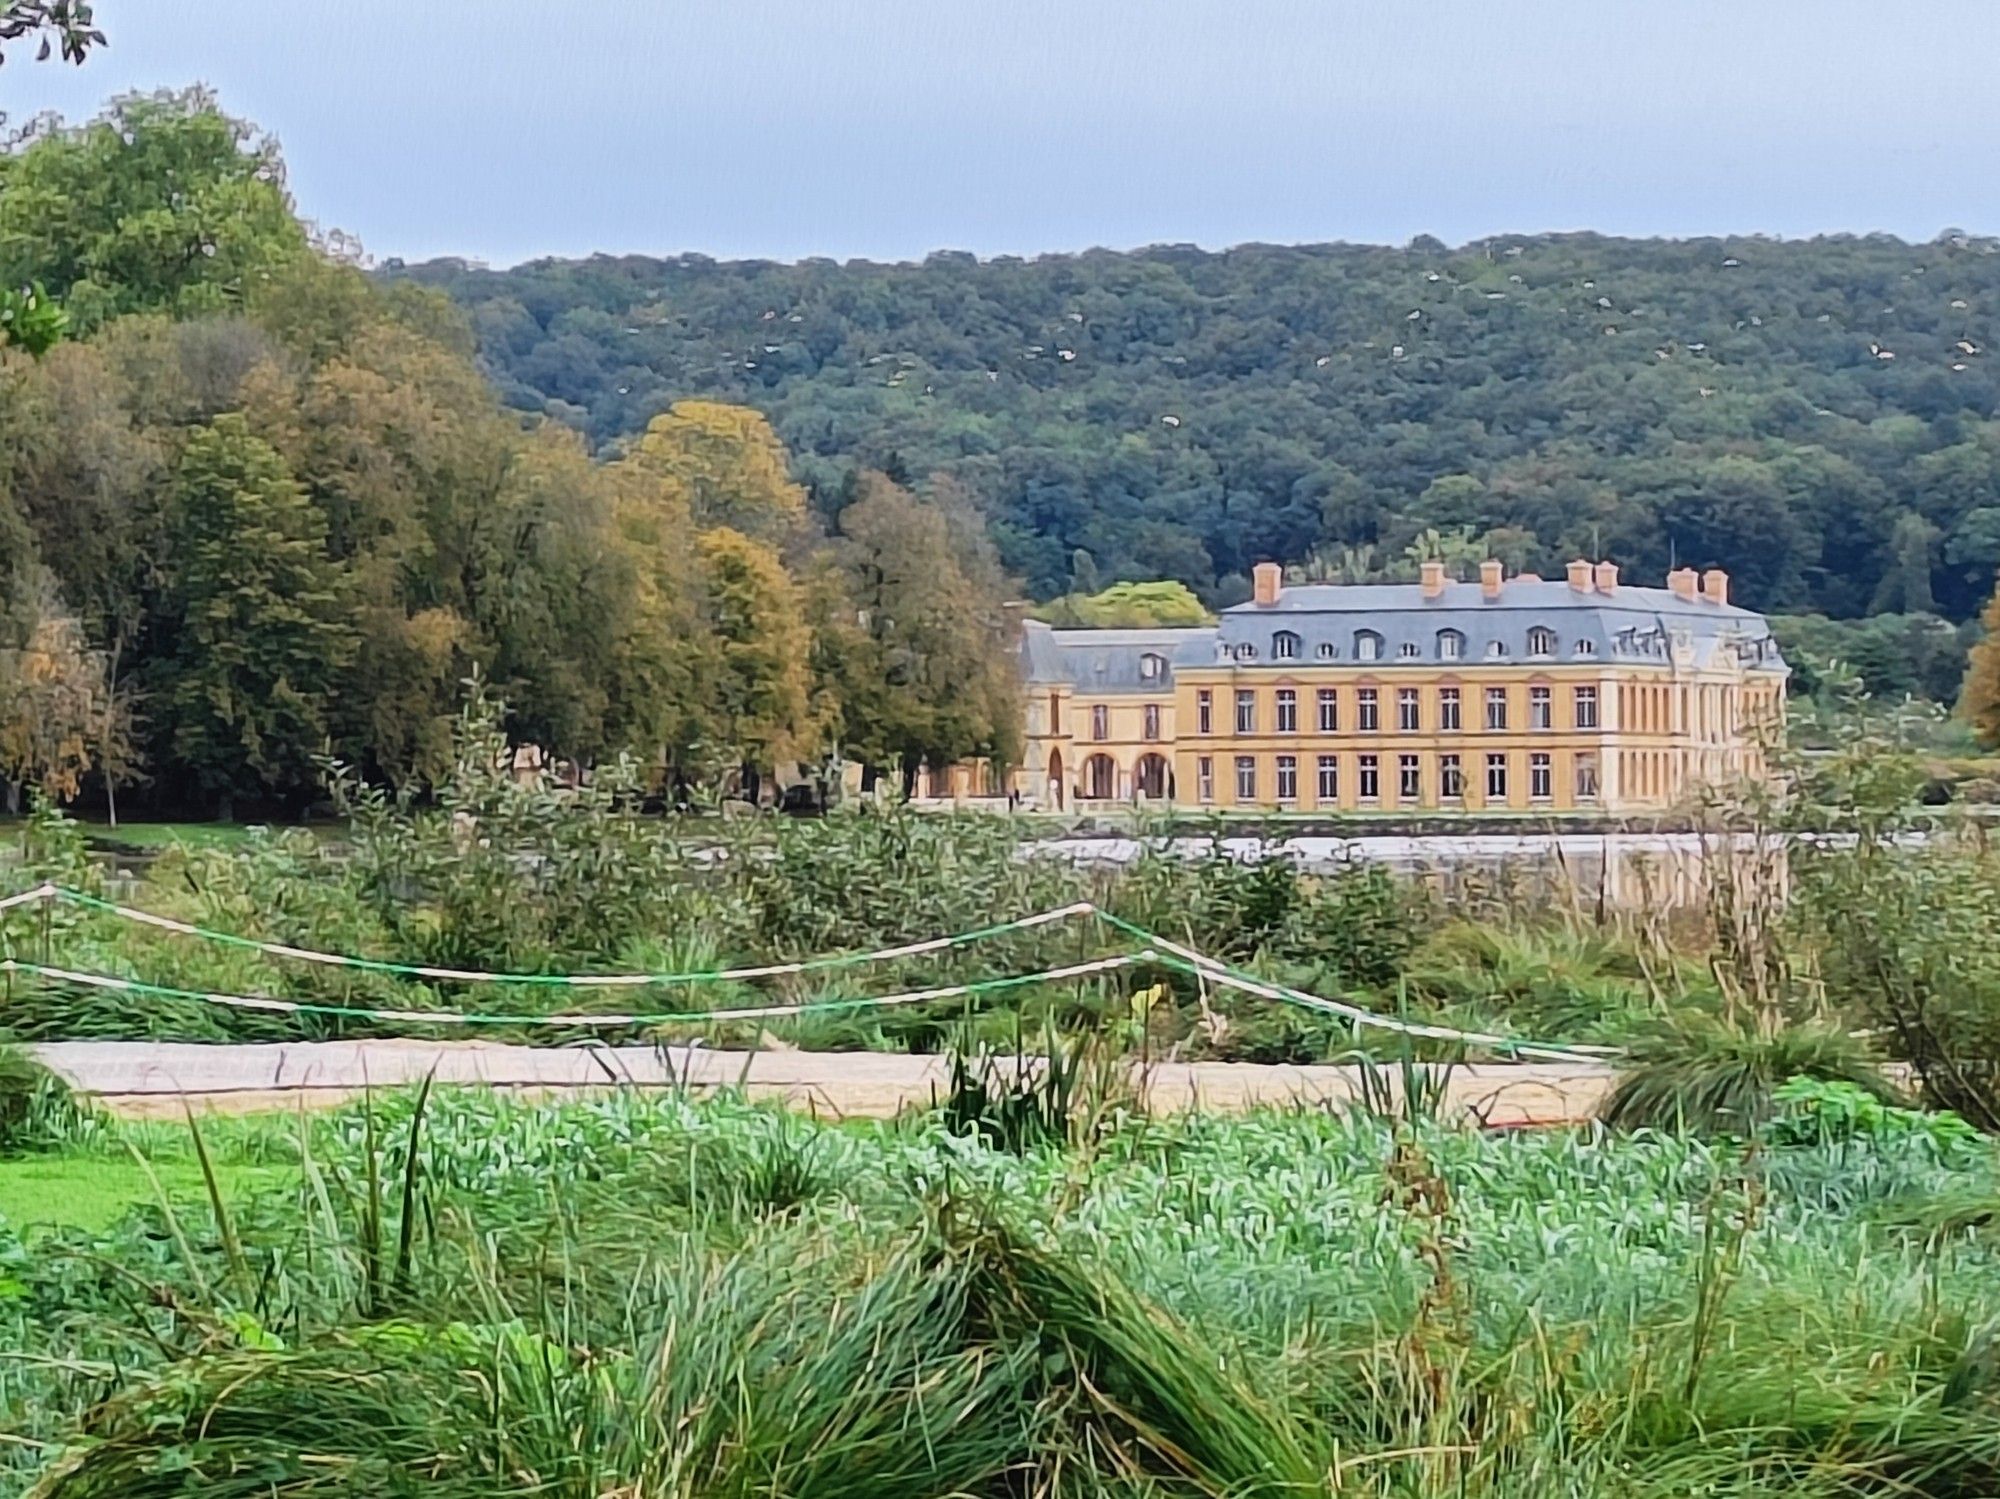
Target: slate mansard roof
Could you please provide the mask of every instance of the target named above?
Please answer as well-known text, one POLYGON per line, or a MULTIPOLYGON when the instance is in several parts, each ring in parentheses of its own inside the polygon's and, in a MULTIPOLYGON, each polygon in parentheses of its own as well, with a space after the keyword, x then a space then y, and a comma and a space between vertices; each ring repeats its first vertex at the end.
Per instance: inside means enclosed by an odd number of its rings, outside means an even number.
POLYGON ((1578 589, 1563 580, 1506 579, 1497 598, 1487 599, 1479 583, 1447 581, 1438 597, 1426 598, 1421 584, 1311 585, 1283 589, 1274 605, 1241 604, 1223 612, 1217 646, 1258 664, 1274 661, 1273 636, 1284 630, 1301 637, 1297 662, 1357 661, 1357 634, 1368 630, 1382 638, 1378 666, 1438 664, 1443 659, 1438 636, 1451 630, 1463 637, 1461 663, 1588 660, 1631 663, 1670 659, 1670 646, 1679 637, 1692 647, 1697 668, 1710 665, 1717 649, 1735 648, 1748 668, 1782 672, 1786 669, 1764 617, 1742 607, 1683 597, 1670 589, 1620 585, 1608 593, 1578 589), (1528 636, 1538 626, 1555 633, 1554 652, 1532 653, 1528 636))
POLYGON ((1157 693, 1171 685, 1173 667, 1212 665, 1218 660, 1216 627, 1056 630, 1044 622, 1030 620, 1023 623, 1022 657, 1029 684, 1068 684, 1087 692, 1157 693), (1145 676, 1143 659, 1148 656, 1160 657, 1166 664, 1157 676, 1145 676))
POLYGON ((1309 585, 1284 588, 1274 604, 1245 603, 1223 611, 1218 626, 1176 629, 1057 630, 1036 621, 1025 622, 1021 656, 1029 683, 1067 683, 1085 692, 1156 692, 1171 684, 1174 669, 1222 664, 1276 669, 1358 662, 1386 671, 1414 666, 1589 662, 1610 665, 1672 662, 1676 643, 1691 651, 1693 667, 1708 668, 1721 650, 1734 650, 1747 670, 1782 673, 1788 670, 1763 616, 1738 606, 1682 597, 1670 589, 1620 585, 1609 593, 1574 588, 1566 581, 1514 577, 1490 600, 1479 583, 1447 582, 1438 597, 1426 598, 1421 584, 1309 585), (1538 627, 1554 633, 1553 651, 1531 652, 1530 632, 1538 627), (1279 656, 1274 640, 1282 631, 1299 637, 1295 656, 1279 656), (1370 631, 1381 640, 1378 656, 1362 656, 1356 637, 1370 631), (1458 656, 1446 655, 1440 638, 1450 631, 1463 638, 1458 656), (1161 656, 1167 665, 1155 676, 1145 676, 1144 657, 1161 656))

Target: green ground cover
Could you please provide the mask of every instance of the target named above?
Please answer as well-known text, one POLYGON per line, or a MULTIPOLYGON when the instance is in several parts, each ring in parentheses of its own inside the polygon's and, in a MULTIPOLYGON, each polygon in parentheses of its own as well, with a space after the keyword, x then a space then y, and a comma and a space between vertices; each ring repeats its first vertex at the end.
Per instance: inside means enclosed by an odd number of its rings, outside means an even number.
MULTIPOLYGON (((77 826, 92 845, 112 845, 151 850, 177 845, 195 848, 234 848, 246 842, 264 825, 231 822, 121 821, 115 828, 100 820, 82 819, 77 826)), ((0 842, 18 839, 27 823, 25 818, 0 816, 0 842)))
POLYGON ((86 834, 92 841, 151 849, 177 845, 199 848, 227 848, 241 845, 262 825, 224 822, 122 822, 114 828, 102 823, 85 822, 83 826, 86 834))
MULTIPOLYGON (((0 1218, 22 1232, 39 1229, 79 1229, 93 1232, 105 1230, 138 1207, 153 1205, 163 1197, 179 1209, 206 1201, 207 1183, 196 1162, 164 1159, 150 1169, 136 1161, 98 1155, 59 1155, 0 1160, 0 1218)), ((230 1197, 273 1182, 279 1168, 226 1164, 216 1167, 219 1182, 230 1197)))
MULTIPOLYGON (((0 1235, 0 1430, 0 1492, 63 1499, 103 1496, 616 1495, 1015 1499, 1015 1495, 1160 1496, 1973 1496, 2000 1486, 2000 1395, 1991 1329, 2000 1315, 2000 1259, 1987 1235, 2000 1177, 1983 1139, 1921 1128, 1889 1139, 1862 1116, 1794 1115, 1750 1143, 1568 1133, 1486 1136, 1376 1117, 1300 1112, 1148 1122, 1103 1108, 1066 1136, 1012 1140, 951 1113, 844 1128, 731 1101, 625 1096, 542 1106, 457 1094, 390 1098, 322 1119, 217 1123, 209 1146, 219 1162, 253 1170, 219 1218, 198 1193, 168 1216, 144 1204, 111 1228, 0 1235)), ((151 1129, 144 1143, 184 1166, 189 1147, 151 1129)))

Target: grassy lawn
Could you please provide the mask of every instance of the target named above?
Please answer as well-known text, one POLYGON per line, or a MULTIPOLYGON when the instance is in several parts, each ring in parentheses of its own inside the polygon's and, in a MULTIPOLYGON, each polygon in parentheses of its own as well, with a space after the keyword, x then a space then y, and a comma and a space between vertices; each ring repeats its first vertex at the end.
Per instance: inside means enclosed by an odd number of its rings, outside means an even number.
MULTIPOLYGON (((97 818, 78 819, 84 835, 93 843, 134 849, 157 850, 176 844, 200 848, 231 848, 246 842, 254 832, 267 828, 278 830, 300 826, 292 823, 167 821, 122 821, 114 828, 97 818)), ((305 830, 325 839, 339 836, 340 824, 321 822, 305 825, 305 830)), ((0 816, 0 842, 16 835, 24 820, 17 817, 0 816)))
POLYGON ((233 847, 246 841, 254 828, 264 825, 214 822, 122 822, 114 829, 102 823, 91 821, 83 824, 86 833, 92 840, 150 849, 180 844, 192 847, 233 847))
MULTIPOLYGON (((100 820, 82 819, 80 824, 85 836, 93 842, 148 849, 163 848, 176 843, 200 847, 230 847, 245 842, 254 824, 207 822, 122 822, 114 829, 100 820)), ((0 841, 16 835, 25 822, 22 818, 0 816, 0 841)))
MULTIPOLYGON (((159 1194, 145 1170, 133 1159, 93 1154, 57 1154, 0 1160, 0 1217, 20 1232, 36 1227, 68 1227, 94 1231, 109 1227, 134 1205, 157 1202, 159 1194)), ((206 1206, 208 1192, 198 1164, 188 1160, 169 1160, 152 1166, 160 1188, 175 1205, 206 1206)), ((217 1176, 227 1196, 280 1180, 285 1170, 281 1167, 217 1164, 217 1176)))

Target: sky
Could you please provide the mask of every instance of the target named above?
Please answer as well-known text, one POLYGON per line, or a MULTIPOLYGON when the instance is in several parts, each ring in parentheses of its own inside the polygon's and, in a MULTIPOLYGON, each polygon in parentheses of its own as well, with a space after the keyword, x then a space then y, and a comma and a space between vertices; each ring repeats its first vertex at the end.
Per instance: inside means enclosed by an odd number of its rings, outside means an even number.
POLYGON ((1400 242, 1569 229, 1636 235, 2000 232, 1999 2, 1988 0, 917 0, 95 0, 110 46, 77 69, 18 53, 0 69, 0 107, 14 123, 45 109, 81 120, 118 92, 202 82, 280 140, 302 213, 357 238, 375 259, 458 255, 502 266, 541 255, 702 252, 718 257, 914 259, 939 248, 1018 254, 1169 242, 1400 242))

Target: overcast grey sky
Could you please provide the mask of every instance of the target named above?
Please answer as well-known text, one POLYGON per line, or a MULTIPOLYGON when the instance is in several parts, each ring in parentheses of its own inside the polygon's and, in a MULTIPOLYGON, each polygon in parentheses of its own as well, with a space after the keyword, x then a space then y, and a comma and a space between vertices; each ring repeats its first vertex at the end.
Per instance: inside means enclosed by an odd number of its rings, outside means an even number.
POLYGON ((505 264, 536 255, 602 251, 903 258, 943 247, 1013 253, 1167 242, 1387 240, 1576 228, 1635 234, 1884 230, 1923 239, 1946 227, 2000 231, 2000 0, 878 0, 96 0, 111 47, 77 70, 18 56, 0 69, 0 107, 16 120, 46 107, 81 118, 115 92, 202 80, 281 139, 302 211, 359 237, 375 257, 459 254, 505 264))

